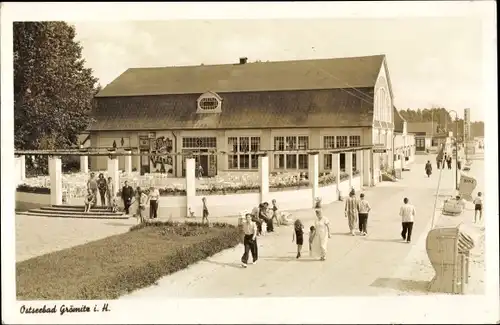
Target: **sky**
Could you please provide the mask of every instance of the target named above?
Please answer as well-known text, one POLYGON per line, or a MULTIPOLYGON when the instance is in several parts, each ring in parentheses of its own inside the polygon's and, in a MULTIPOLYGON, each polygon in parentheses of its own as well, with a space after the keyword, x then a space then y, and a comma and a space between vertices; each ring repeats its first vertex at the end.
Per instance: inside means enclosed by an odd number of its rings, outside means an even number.
POLYGON ((482 22, 478 17, 425 17, 401 19, 395 18, 350 19, 328 18, 321 19, 225 20, 171 20, 157 21, 69 22, 76 27, 77 41, 81 42, 87 66, 93 69, 103 87, 129 68, 209 64, 229 64, 238 62, 240 57, 248 57, 249 61, 273 61, 360 56, 386 54, 397 109, 443 107, 456 110, 461 118, 465 107, 471 108, 471 121, 484 120, 481 94, 483 89, 482 66, 483 51, 482 22))

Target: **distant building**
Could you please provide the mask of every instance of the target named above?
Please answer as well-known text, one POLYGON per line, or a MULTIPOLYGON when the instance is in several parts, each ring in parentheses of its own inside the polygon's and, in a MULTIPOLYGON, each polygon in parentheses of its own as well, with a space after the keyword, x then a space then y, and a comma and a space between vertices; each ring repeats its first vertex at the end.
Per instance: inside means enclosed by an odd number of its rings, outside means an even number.
MULTIPOLYGON (((93 117, 96 122, 89 127, 92 147, 109 147, 115 142, 136 151, 147 154, 177 152, 191 153, 216 151, 229 153, 227 155, 197 156, 197 164, 201 165, 209 177, 221 171, 250 171, 258 169, 258 157, 251 152, 261 150, 284 150, 334 148, 377 144, 387 148, 386 153, 374 153, 373 166, 366 168, 375 181, 379 178, 381 168, 386 165, 393 166, 392 140, 394 127, 393 98, 392 87, 385 55, 313 60, 248 63, 245 57, 235 64, 153 68, 130 68, 97 94, 93 117), (123 137, 125 145, 119 143, 123 137)), ((166 172, 176 176, 184 175, 185 171, 183 156, 166 156, 153 157, 140 156, 133 160, 133 168, 146 172, 166 172)), ((269 158, 271 171, 308 171, 307 154, 293 154, 272 154, 269 158)), ((329 172, 332 168, 332 154, 324 154, 320 159, 320 171, 329 172)), ((106 157, 91 157, 91 169, 106 169, 106 157)), ((341 154, 341 169, 345 167, 345 157, 341 154)), ((119 164, 123 169, 124 163, 122 158, 119 164)))
POLYGON ((415 144, 416 152, 426 152, 429 150, 437 150, 441 145, 450 146, 452 141, 452 133, 450 132, 443 131, 437 127, 437 124, 432 122, 408 122, 407 127, 408 133, 413 133, 415 138, 415 144))

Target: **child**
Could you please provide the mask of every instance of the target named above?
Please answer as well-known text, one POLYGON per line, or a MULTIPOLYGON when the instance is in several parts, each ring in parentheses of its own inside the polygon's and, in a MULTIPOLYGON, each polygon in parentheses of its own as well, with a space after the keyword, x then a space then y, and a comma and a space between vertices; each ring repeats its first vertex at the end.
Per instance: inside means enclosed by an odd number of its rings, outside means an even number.
POLYGON ((275 219, 278 226, 279 228, 280 224, 280 220, 278 218, 278 209, 276 205, 276 201, 274 198, 272 201, 272 223, 275 219))
POLYGON ((206 199, 204 196, 202 199, 203 208, 202 221, 202 225, 206 219, 207 225, 209 224, 209 219, 208 221, 209 212, 206 203, 206 199))
POLYGON ((316 232, 315 227, 313 226, 310 227, 309 240, 309 250, 311 257, 312 255, 312 245, 316 232))
POLYGON ((303 243, 304 226, 303 226, 302 222, 298 219, 294 222, 294 230, 293 234, 292 243, 296 240, 297 248, 297 254, 296 258, 299 259, 301 256, 301 251, 303 243))
POLYGON ((482 212, 483 202, 482 193, 480 192, 478 192, 478 194, 476 198, 474 199, 473 203, 475 207, 474 223, 476 223, 482 221, 482 212), (478 216, 479 214, 479 218, 478 220, 478 216))
POLYGON ((94 205, 95 201, 95 197, 93 192, 89 189, 88 192, 87 197, 86 195, 84 203, 85 205, 84 213, 86 213, 90 212, 90 208, 94 205))
POLYGON ((315 200, 315 209, 321 209, 322 201, 323 200, 319 197, 318 196, 315 200))
POLYGON ((116 197, 112 197, 111 200, 111 210, 113 213, 117 212, 118 208, 118 206, 117 202, 116 197))

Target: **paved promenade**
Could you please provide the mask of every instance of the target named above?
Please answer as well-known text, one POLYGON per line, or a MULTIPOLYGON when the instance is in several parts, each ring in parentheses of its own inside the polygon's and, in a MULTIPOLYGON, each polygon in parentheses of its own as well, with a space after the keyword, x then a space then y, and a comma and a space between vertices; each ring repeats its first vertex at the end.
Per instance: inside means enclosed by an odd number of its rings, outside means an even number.
MULTIPOLYGON (((344 202, 336 202, 324 207, 324 215, 330 219, 332 235, 328 245, 328 256, 325 262, 309 259, 306 246, 303 259, 295 259, 296 246, 292 242, 292 227, 279 227, 276 233, 259 238, 259 262, 245 269, 241 268, 239 261, 242 253, 242 246, 221 253, 175 274, 160 279, 157 285, 134 292, 121 299, 144 297, 152 298, 169 297, 190 297, 195 298, 218 297, 243 297, 322 296, 349 296, 360 295, 369 296, 398 294, 401 284, 421 292, 427 283, 394 277, 395 275, 402 276, 404 263, 414 263, 409 258, 411 251, 420 251, 428 229, 430 220, 434 212, 434 200, 439 175, 436 170, 430 179, 424 174, 424 164, 427 159, 434 161, 434 156, 418 156, 410 171, 403 173, 403 180, 396 182, 384 182, 364 192, 373 209, 369 217, 367 237, 353 236, 348 235, 347 222, 343 214, 344 202), (403 197, 408 197, 416 207, 417 215, 411 244, 403 243, 400 237, 401 226, 398 214, 403 197)), ((453 194, 454 170, 443 170, 441 182, 442 193, 453 194)), ((293 213, 302 220, 307 228, 314 222, 314 214, 312 210, 293 213)), ((442 207, 439 202, 437 208, 442 207)))

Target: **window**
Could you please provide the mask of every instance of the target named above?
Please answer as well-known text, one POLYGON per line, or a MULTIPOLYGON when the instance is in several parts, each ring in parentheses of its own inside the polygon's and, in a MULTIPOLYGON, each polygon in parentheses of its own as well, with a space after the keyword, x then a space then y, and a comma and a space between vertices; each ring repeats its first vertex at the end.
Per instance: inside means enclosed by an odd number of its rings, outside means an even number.
POLYGON ((258 169, 258 155, 253 153, 260 151, 260 137, 228 137, 228 150, 232 153, 228 155, 228 169, 258 169))
POLYGON ((425 138, 415 138, 415 145, 417 150, 425 150, 425 138))
POLYGON ((333 136, 324 136, 323 139, 323 147, 326 149, 331 149, 335 148, 335 137, 333 136))
MULTIPOLYGON (((331 149, 335 148, 335 136, 324 136, 323 139, 323 148, 326 149, 331 149)), ((324 160, 323 168, 326 170, 331 170, 332 168, 332 154, 324 154, 323 162, 324 160)))
POLYGON ((357 164, 356 157, 357 159, 357 154, 358 153, 354 152, 352 154, 352 170, 355 171, 357 170, 357 164))
POLYGON ((182 142, 183 144, 183 148, 216 148, 216 137, 184 137, 182 142))
MULTIPOLYGON (((308 154, 299 153, 292 153, 282 154, 278 153, 274 155, 274 169, 308 169, 308 154)), ((280 151, 308 150, 309 145, 309 136, 280 136, 278 137, 274 137, 274 151, 280 151)))
POLYGON ((199 103, 200 108, 204 110, 214 110, 218 107, 219 103, 218 99, 211 97, 213 98, 202 98, 199 103))
POLYGON ((361 145, 361 141, 360 136, 349 136, 349 146, 352 147, 359 147, 361 145))
POLYGON ((326 170, 332 170, 332 154, 324 154, 324 163, 323 168, 326 170))
POLYGON ((344 148, 348 146, 347 141, 348 137, 346 136, 337 136, 336 139, 336 147, 339 148, 344 148))

